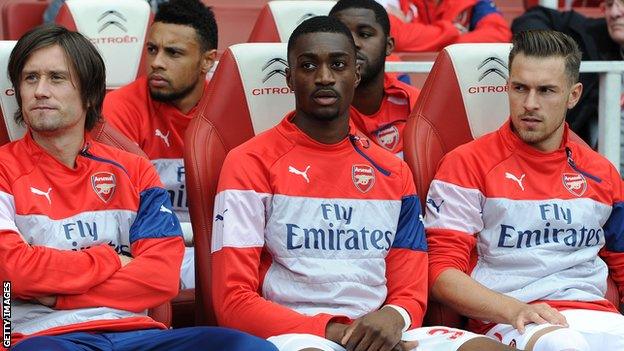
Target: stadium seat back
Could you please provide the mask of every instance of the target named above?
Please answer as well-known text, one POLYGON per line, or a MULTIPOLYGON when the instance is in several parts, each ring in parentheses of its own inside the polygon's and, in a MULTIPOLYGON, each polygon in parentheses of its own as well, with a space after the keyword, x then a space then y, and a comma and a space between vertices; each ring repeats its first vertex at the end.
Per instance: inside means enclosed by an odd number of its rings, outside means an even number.
POLYGON ((440 159, 455 147, 495 130, 507 120, 509 113, 509 107, 507 93, 507 82, 508 77, 507 62, 511 44, 455 44, 447 47, 440 52, 422 89, 418 100, 405 128, 405 158, 413 171, 418 193, 423 201, 440 159))
POLYGON ((91 40, 100 52, 106 65, 107 88, 112 89, 118 88, 134 81, 140 72, 139 68, 141 63, 151 13, 149 5, 145 0, 66 0, 56 19, 56 23, 81 33, 91 40))
POLYGON ((16 43, 16 41, 0 41, 0 116, 3 120, 0 124, 0 145, 1 145, 20 138, 24 135, 26 128, 16 123, 14 119, 14 115, 18 108, 17 101, 14 95, 14 90, 8 75, 7 69, 10 54, 16 43))
POLYGON ((1 34, 0 39, 9 40, 17 40, 29 30, 43 23, 43 15, 50 2, 39 0, 0 0, 0 30, 1 34))
POLYGON ((230 150, 254 136, 278 124, 288 111, 294 109, 294 96, 285 81, 286 55, 286 43, 250 43, 233 45, 225 51, 208 88, 207 97, 203 100, 197 117, 190 123, 185 136, 185 161, 189 206, 195 241, 196 276, 196 300, 199 307, 197 317, 200 324, 216 324, 211 298, 210 275, 211 233, 212 228, 214 200, 221 167, 226 155, 230 150))
MULTIPOLYGON (((415 107, 406 125, 404 132, 404 156, 413 173, 415 184, 423 206, 430 184, 434 177, 439 162, 444 155, 458 146, 496 130, 509 119, 509 104, 507 92, 507 81, 509 74, 507 66, 511 44, 456 44, 447 47, 440 52, 422 89, 415 107)), ((450 308, 434 301, 429 301, 424 325, 444 325, 454 327, 465 327, 465 319, 450 308)), ((606 298, 619 307, 618 289, 609 277, 606 298)), ((571 133, 571 138, 579 142, 584 143, 576 134, 571 133)), ((477 255, 473 251, 473 260, 477 255)))
POLYGON ((250 35, 249 42, 287 42, 291 34, 300 23, 311 17, 322 15, 327 15, 331 9, 335 5, 335 1, 325 0, 312 0, 303 2, 294 0, 285 0, 283 1, 269 1, 261 11, 258 17, 250 35))

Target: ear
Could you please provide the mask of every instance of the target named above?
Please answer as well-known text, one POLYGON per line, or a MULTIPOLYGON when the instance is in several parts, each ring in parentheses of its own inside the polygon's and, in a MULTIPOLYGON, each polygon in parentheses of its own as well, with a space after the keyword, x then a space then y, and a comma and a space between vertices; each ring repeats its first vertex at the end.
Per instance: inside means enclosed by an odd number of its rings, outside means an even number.
POLYGON ((208 73, 213 66, 215 62, 217 55, 217 50, 215 49, 211 49, 213 50, 208 50, 202 54, 201 63, 201 71, 204 75, 208 73))
POLYGON ((286 75, 285 77, 287 86, 289 87, 291 91, 294 91, 294 84, 292 84, 291 79, 292 79, 292 75, 290 67, 286 67, 285 70, 286 75))
POLYGON ((393 37, 389 36, 388 36, 386 40, 386 56, 389 56, 394 50, 395 46, 395 42, 393 37))
POLYGON ((577 83, 573 85, 570 91, 568 99, 567 107, 568 109, 572 109, 578 102, 581 96, 583 89, 582 83, 578 82, 577 83))

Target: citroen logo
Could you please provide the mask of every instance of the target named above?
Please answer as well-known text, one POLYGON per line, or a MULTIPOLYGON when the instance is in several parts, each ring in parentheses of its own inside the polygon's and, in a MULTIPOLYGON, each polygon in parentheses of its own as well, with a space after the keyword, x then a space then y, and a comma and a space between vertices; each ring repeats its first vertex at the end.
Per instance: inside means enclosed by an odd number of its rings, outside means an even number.
POLYGON ((126 17, 119 12, 115 10, 108 10, 101 14, 97 21, 102 24, 98 30, 98 33, 100 33, 104 30, 110 26, 114 26, 120 29, 125 32, 128 31, 122 22, 127 22, 126 17))
POLYGON ((508 73, 507 67, 504 61, 498 57, 494 56, 490 56, 482 61, 477 68, 477 70, 481 71, 478 81, 481 81, 491 74, 499 75, 503 80, 507 81, 508 77, 508 73))
POLYGON ((280 75, 286 78, 286 73, 285 69, 288 65, 287 61, 281 58, 273 58, 268 60, 266 64, 263 66, 262 71, 267 72, 262 81, 264 83, 276 75, 280 75))

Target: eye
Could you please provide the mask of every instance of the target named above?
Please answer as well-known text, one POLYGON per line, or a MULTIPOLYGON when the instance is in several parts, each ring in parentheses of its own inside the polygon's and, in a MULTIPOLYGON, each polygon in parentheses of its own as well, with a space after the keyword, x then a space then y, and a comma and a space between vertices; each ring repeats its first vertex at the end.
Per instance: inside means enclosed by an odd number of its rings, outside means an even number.
POLYGON ((23 81, 30 82, 35 82, 37 79, 37 75, 35 74, 27 74, 23 79, 23 81))
POLYGON ((346 68, 346 62, 342 61, 337 61, 332 64, 332 66, 333 68, 341 70, 345 68, 346 68))
POLYGON ((369 38, 373 36, 371 33, 367 32, 360 32, 358 36, 364 39, 365 39, 369 38))
POLYGON ((51 81, 58 82, 64 80, 65 77, 63 75, 54 73, 50 76, 51 81))
POLYGON ((156 54, 157 50, 158 49, 154 46, 150 45, 148 45, 146 49, 147 49, 147 53, 151 55, 156 54))
POLYGON ((316 68, 316 65, 314 63, 310 62, 302 62, 300 66, 302 68, 305 70, 312 70, 316 68))
POLYGON ((517 92, 524 92, 526 90, 524 86, 519 85, 515 85, 514 87, 513 85, 513 90, 517 92))

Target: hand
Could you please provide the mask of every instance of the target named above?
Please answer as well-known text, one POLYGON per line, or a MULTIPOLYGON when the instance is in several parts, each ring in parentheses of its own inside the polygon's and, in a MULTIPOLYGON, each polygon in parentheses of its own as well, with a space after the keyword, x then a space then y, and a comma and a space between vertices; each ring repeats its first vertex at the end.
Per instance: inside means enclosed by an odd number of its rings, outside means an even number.
POLYGON ((526 324, 534 323, 539 324, 544 324, 548 323, 568 327, 568 325, 565 317, 555 309, 545 303, 529 304, 520 303, 517 307, 513 309, 509 318, 508 319, 509 323, 513 326, 522 334, 524 333, 526 324))
POLYGON ((405 322, 399 312, 392 308, 384 308, 370 313, 356 320, 349 326, 345 330, 344 335, 340 343, 349 351, 379 350, 380 351, 401 350, 401 343, 402 329, 405 322))
POLYGON ((336 322, 329 322, 326 327, 326 329, 325 338, 334 342, 340 344, 348 325, 336 322))
POLYGON ((133 260, 133 258, 128 256, 122 255, 118 255, 121 263, 122 268, 126 266, 128 264, 133 260))
POLYGON ((39 302, 41 304, 48 307, 52 307, 56 305, 57 296, 44 296, 42 297, 38 297, 34 299, 39 302))

